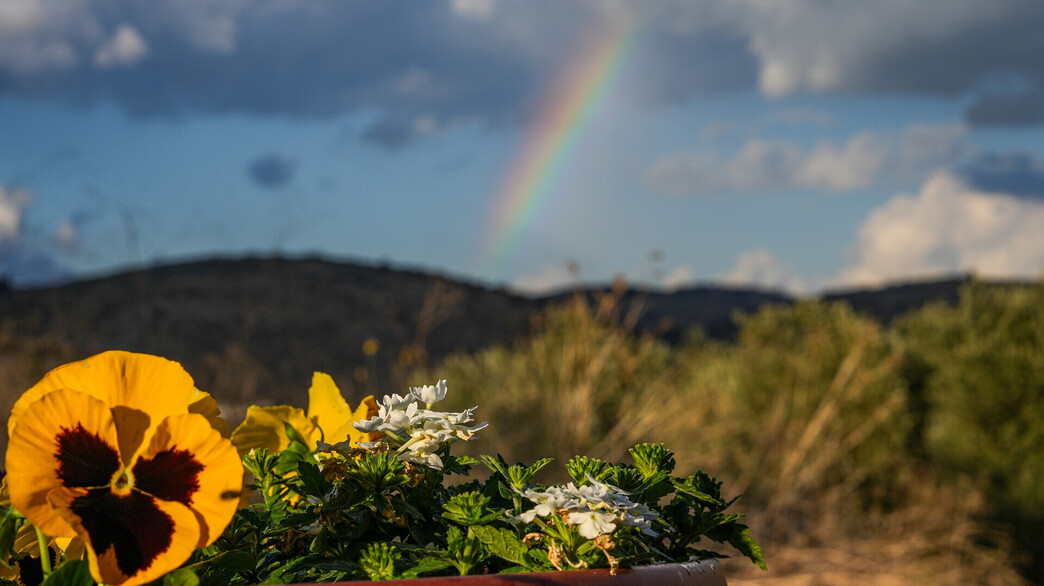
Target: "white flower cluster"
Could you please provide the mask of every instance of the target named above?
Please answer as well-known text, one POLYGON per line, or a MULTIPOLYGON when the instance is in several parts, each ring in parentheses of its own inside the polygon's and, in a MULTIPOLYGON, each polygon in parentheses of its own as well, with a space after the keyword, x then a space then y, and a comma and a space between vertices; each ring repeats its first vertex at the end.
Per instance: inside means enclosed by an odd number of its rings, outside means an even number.
POLYGON ((588 476, 590 484, 577 487, 571 482, 564 486, 553 486, 544 491, 527 490, 521 494, 537 506, 519 515, 519 519, 528 523, 533 521, 535 517, 547 517, 557 512, 561 519, 572 525, 579 525, 579 534, 588 539, 594 539, 603 534, 610 534, 620 523, 637 527, 644 533, 653 537, 657 535, 652 528, 652 521, 659 516, 644 505, 630 501, 628 493, 616 487, 598 481, 588 476))
MULTIPOLYGON (((471 426, 466 425, 473 422, 474 407, 458 413, 439 412, 431 410, 433 404, 445 398, 447 392, 446 381, 441 379, 437 384, 411 388, 409 394, 402 396, 397 394, 387 395, 383 398, 377 415, 368 420, 355 421, 352 425, 361 432, 383 432, 386 436, 384 442, 396 448, 398 456, 406 461, 440 469, 445 465, 437 452, 444 445, 460 439, 469 440, 474 437, 475 432, 487 426, 486 422, 471 426), (426 408, 419 407, 422 402, 426 408)), ((363 448, 376 447, 380 442, 360 443, 363 448)))

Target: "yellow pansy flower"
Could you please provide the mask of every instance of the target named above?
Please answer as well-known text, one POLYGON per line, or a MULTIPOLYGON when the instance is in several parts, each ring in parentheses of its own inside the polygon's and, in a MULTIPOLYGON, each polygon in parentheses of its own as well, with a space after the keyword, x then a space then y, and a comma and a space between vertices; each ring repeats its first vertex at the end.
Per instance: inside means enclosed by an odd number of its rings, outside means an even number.
POLYGON ((6 460, 8 488, 12 506, 43 532, 55 538, 80 537, 85 547, 93 578, 100 583, 131 586, 150 582, 181 565, 196 548, 215 542, 230 521, 238 505, 243 479, 242 463, 232 444, 214 427, 217 413, 179 365, 158 357, 114 351, 53 370, 16 403, 6 460))

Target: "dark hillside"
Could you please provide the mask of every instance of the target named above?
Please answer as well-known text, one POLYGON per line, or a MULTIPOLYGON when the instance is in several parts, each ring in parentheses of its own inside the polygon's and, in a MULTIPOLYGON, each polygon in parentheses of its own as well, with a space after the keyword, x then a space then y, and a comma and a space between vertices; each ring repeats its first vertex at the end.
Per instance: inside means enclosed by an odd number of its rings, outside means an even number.
MULTIPOLYGON (((510 343, 531 332, 541 307, 563 301, 578 293, 566 293, 535 299, 427 273, 319 259, 243 258, 192 262, 154 267, 44 289, 13 290, 0 284, 0 327, 8 336, 59 339, 82 356, 112 348, 158 354, 181 362, 201 386, 235 403, 300 402, 314 369, 330 373, 349 393, 387 391, 402 383, 393 374, 406 366, 435 363, 453 352, 471 352, 495 344, 510 343)), ((733 337, 736 311, 751 313, 766 304, 788 304, 793 300, 779 293, 697 286, 673 292, 623 290, 618 308, 636 310, 635 328, 677 343, 695 326, 717 340, 733 337)), ((955 302, 964 278, 871 290, 831 293, 823 299, 845 301, 858 311, 885 322, 932 301, 955 302)), ((606 287, 579 292, 593 302, 610 291, 606 287)))

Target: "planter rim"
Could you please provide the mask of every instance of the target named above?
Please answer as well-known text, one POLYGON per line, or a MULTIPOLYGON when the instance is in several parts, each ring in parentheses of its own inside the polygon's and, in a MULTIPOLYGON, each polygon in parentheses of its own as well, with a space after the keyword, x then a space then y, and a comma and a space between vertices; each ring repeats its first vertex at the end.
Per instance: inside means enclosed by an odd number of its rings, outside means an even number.
MULTIPOLYGON (((512 585, 589 586, 727 586, 724 573, 719 562, 714 559, 678 563, 656 564, 618 570, 616 576, 610 575, 609 569, 593 569, 502 574, 433 577, 393 580, 386 583, 405 586, 507 586, 512 585)), ((335 583, 330 586, 373 583, 368 581, 349 581, 335 583)))

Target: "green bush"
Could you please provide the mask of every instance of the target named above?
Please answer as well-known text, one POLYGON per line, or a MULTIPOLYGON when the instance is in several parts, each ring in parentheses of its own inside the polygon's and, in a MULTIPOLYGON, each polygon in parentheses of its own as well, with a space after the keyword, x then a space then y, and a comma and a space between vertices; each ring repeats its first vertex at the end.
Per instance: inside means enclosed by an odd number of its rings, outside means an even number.
POLYGON ((964 287, 958 306, 933 305, 906 317, 896 327, 912 360, 921 365, 926 409, 924 443, 929 456, 955 474, 971 476, 985 482, 994 505, 1028 537, 1023 541, 1043 552, 1039 537, 1044 518, 1044 337, 1044 281, 1031 287, 1002 287, 973 282, 964 287))

